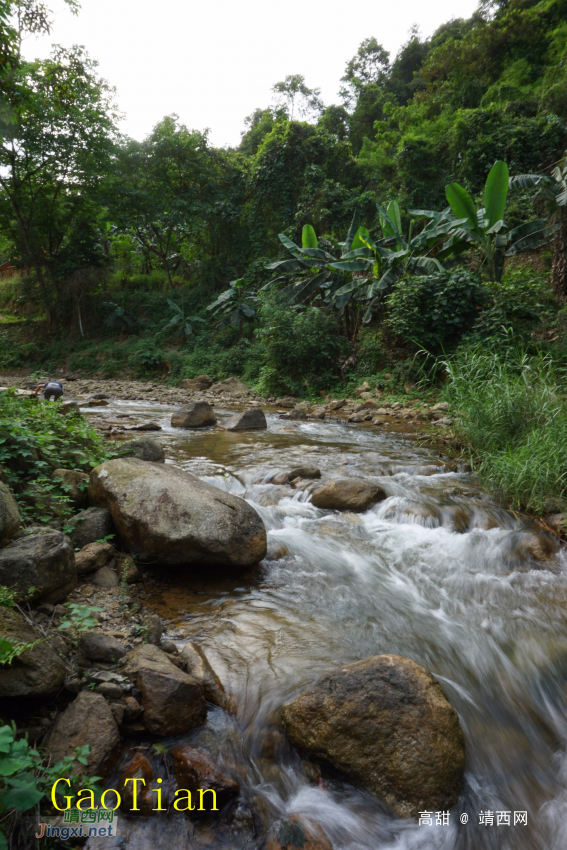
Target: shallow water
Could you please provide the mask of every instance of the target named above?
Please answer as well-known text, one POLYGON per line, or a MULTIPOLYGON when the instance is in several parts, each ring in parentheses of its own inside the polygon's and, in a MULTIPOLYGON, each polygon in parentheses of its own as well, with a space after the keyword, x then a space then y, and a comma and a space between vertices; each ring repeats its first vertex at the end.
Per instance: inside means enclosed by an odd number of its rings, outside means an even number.
MULTIPOLYGON (((471 479, 406 436, 337 422, 291 422, 269 414, 266 432, 181 431, 169 428, 170 406, 125 402, 95 411, 97 416, 123 424, 152 419, 164 427, 155 437, 165 444, 168 460, 219 487, 243 497, 259 511, 268 530, 269 553, 259 569, 242 574, 183 572, 157 575, 146 601, 167 621, 168 635, 180 644, 189 639, 202 643, 211 662, 238 707, 236 718, 213 709, 205 727, 182 738, 206 747, 238 771, 245 798, 269 818, 298 812, 321 823, 336 850, 565 850, 567 841, 567 562, 562 551, 546 564, 528 559, 519 550, 536 526, 496 506, 471 479), (382 653, 391 653, 415 659, 433 672, 458 713, 467 740, 466 786, 447 824, 427 826, 394 818, 371 795, 334 780, 319 788, 310 780, 280 731, 278 707, 339 665, 382 653), (389 498, 364 514, 334 513, 313 508, 305 491, 261 482, 275 472, 301 465, 318 465, 325 478, 360 477, 382 485, 389 498), (497 811, 527 811, 527 825, 497 825, 497 811), (479 823, 481 811, 494 814, 494 825, 479 823)), ((159 818, 159 825, 134 826, 128 847, 255 847, 253 832, 207 834, 207 827, 159 818)))

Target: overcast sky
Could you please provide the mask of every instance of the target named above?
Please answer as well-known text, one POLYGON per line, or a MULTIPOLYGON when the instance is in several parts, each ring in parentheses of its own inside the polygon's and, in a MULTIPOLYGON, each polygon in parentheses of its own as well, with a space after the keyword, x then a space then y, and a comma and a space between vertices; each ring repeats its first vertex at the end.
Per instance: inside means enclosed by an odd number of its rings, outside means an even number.
POLYGON ((337 94, 346 63, 353 56, 362 40, 373 35, 393 56, 406 40, 411 25, 418 23, 422 36, 429 36, 440 24, 454 17, 468 17, 477 6, 477 0, 436 0, 432 4, 417 0, 356 0, 352 3, 329 0, 287 0, 286 4, 265 0, 216 0, 198 3, 193 0, 83 0, 78 17, 71 15, 61 0, 51 0, 56 16, 52 35, 46 38, 29 37, 24 50, 29 59, 48 55, 52 43, 85 45, 90 55, 100 63, 99 71, 117 90, 119 107, 126 117, 120 128, 133 138, 142 139, 163 116, 175 112, 192 129, 211 129, 211 141, 217 146, 238 144, 245 119, 255 108, 268 106, 272 101, 271 86, 289 74, 303 74, 309 87, 320 87, 325 104, 337 102, 337 94))

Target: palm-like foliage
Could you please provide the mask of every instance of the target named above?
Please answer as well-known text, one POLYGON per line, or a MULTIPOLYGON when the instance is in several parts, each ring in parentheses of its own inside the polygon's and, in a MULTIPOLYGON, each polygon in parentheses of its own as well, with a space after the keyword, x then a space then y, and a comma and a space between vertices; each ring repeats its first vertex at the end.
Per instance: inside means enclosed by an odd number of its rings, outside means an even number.
POLYGON ((180 306, 171 299, 167 299, 167 303, 174 313, 173 317, 167 323, 164 328, 165 333, 170 330, 177 329, 177 335, 180 337, 190 337, 193 333, 193 327, 195 323, 205 324, 205 320, 195 316, 188 316, 185 314, 184 303, 180 306))
POLYGON ((246 320, 253 320, 256 314, 252 304, 258 302, 258 297, 247 293, 248 284, 243 278, 229 282, 229 288, 219 295, 217 299, 206 308, 221 319, 217 322, 218 328, 230 324, 234 326, 239 326, 246 320))
POLYGON ((557 230, 556 225, 546 225, 546 219, 539 219, 527 222, 511 230, 507 229, 504 214, 509 186, 509 176, 507 164, 502 161, 497 161, 490 170, 485 186, 484 195, 484 207, 477 210, 473 200, 467 191, 457 183, 449 184, 446 188, 446 196, 455 217, 463 222, 461 227, 457 227, 458 222, 454 221, 454 232, 440 256, 458 255, 469 247, 476 246, 483 255, 483 263, 490 280, 499 281, 502 276, 506 257, 534 250, 551 241, 557 230))

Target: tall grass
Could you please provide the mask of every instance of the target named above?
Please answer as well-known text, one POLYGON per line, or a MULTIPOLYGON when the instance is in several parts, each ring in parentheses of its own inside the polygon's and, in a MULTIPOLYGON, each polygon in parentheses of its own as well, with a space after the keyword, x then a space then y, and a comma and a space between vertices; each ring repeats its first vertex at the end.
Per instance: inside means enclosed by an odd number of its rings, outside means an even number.
POLYGON ((471 449, 479 475, 515 506, 541 512, 553 501, 559 505, 567 502, 567 402, 564 397, 565 373, 547 354, 527 354, 522 347, 503 348, 491 350, 485 344, 463 349, 445 362, 448 378, 444 394, 456 412, 456 428, 461 439, 471 449))

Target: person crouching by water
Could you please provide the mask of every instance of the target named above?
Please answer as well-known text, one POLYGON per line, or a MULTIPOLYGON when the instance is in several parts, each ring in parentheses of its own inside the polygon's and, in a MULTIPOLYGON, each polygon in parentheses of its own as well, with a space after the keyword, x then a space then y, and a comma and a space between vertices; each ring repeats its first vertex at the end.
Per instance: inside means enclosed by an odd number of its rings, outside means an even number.
POLYGON ((38 384, 34 392, 37 397, 43 390, 44 398, 48 401, 54 401, 58 400, 63 396, 64 392, 62 384, 56 381, 50 381, 46 384, 38 384))

